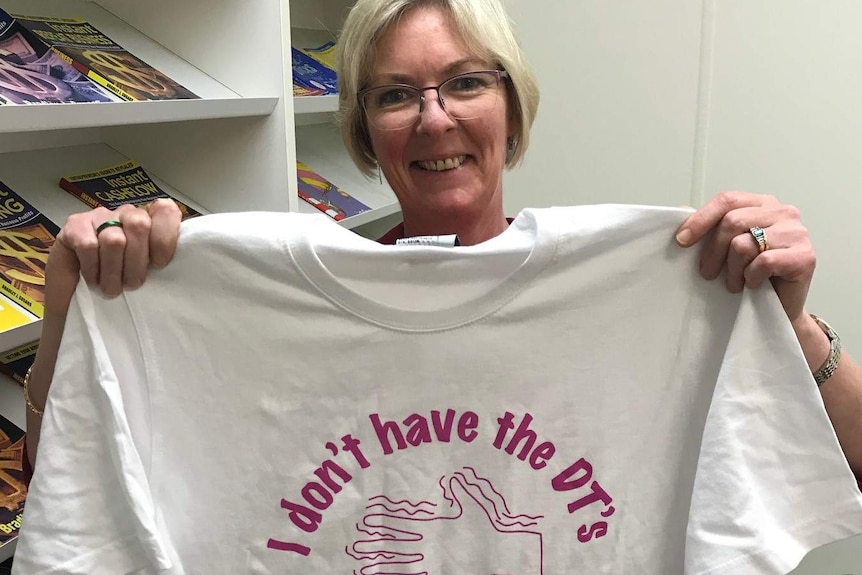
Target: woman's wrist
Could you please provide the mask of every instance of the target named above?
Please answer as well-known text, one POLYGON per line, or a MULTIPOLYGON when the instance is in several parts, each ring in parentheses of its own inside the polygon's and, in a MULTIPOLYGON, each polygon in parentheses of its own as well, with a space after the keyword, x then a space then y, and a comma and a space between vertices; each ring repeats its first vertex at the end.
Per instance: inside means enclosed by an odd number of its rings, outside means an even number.
POLYGON ((40 366, 38 361, 34 361, 33 365, 29 368, 24 379, 24 397, 28 409, 40 417, 43 414, 46 402, 51 379, 51 375, 45 373, 46 370, 40 366))
POLYGON ((814 373, 821 367, 828 358, 830 354, 830 341, 827 335, 814 318, 807 313, 803 313, 797 320, 791 323, 801 347, 810 370, 814 373))

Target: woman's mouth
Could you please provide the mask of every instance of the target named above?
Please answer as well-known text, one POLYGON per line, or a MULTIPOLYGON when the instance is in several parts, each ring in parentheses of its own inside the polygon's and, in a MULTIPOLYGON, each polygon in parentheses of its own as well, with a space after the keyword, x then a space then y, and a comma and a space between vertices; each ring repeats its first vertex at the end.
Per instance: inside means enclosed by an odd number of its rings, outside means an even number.
POLYGON ((466 155, 462 155, 460 156, 452 157, 441 160, 417 161, 416 164, 421 168, 425 170, 441 172, 440 171, 452 170, 459 167, 466 160, 466 155))

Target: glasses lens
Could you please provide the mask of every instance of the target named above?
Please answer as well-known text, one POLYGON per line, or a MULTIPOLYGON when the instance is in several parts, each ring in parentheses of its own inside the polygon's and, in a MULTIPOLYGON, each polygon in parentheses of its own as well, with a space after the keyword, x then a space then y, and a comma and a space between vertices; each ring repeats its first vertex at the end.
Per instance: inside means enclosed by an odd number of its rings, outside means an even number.
POLYGON ((466 120, 482 117, 494 110, 499 99, 499 76, 494 72, 481 71, 459 75, 448 80, 440 88, 440 95, 445 103, 445 109, 453 118, 466 120))
POLYGON ((371 123, 382 130, 402 128, 414 123, 419 113, 420 101, 420 92, 415 88, 407 86, 393 85, 380 87, 367 91, 363 98, 363 106, 371 123))
MULTIPOLYGON (((479 71, 459 75, 449 79, 439 87, 440 103, 452 118, 466 120, 482 117, 493 111, 500 99, 500 74, 495 71, 479 71)), ((421 112, 423 90, 407 85, 389 85, 371 89, 363 94, 362 105, 370 122, 378 129, 387 130, 401 129, 416 123, 421 112)))

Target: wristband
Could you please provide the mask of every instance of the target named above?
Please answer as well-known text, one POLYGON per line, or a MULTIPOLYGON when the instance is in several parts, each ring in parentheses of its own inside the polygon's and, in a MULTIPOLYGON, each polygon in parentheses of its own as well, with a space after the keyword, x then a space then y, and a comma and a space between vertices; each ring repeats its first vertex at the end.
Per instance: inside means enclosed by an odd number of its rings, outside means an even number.
POLYGON ((819 369, 813 373, 815 381, 819 387, 833 375, 838 366, 841 353, 841 341, 839 337, 830 325, 814 314, 809 314, 812 318, 826 335, 830 343, 830 348, 829 355, 819 369))

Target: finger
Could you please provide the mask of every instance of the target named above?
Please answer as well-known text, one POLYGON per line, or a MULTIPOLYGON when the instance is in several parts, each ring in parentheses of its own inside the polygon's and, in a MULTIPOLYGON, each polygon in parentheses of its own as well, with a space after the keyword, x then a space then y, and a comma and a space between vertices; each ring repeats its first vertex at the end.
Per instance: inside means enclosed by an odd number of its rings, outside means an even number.
POLYGON ((755 269, 762 267, 765 261, 769 259, 776 250, 792 250, 810 248, 806 230, 791 221, 784 220, 762 230, 766 241, 766 249, 762 252, 759 243, 750 230, 744 232, 731 239, 726 262, 726 283, 729 291, 733 293, 740 293, 744 287, 758 287, 766 278, 755 275, 753 279, 760 279, 755 286, 749 282, 748 269, 755 261, 759 262, 755 269))
POLYGON ((75 254, 80 265, 80 274, 88 284, 93 285, 98 284, 99 274, 99 243, 95 232, 94 221, 102 222, 110 218, 111 211, 105 208, 97 208, 88 212, 70 215, 57 237, 57 241, 65 246, 75 254))
POLYGON ((779 205, 778 201, 772 196, 759 195, 740 191, 726 191, 718 194, 712 198, 697 211, 686 219, 677 231, 676 240, 678 244, 684 247, 691 246, 699 241, 721 222, 728 213, 741 208, 779 205))
POLYGON ((770 249, 759 256, 745 271, 746 287, 756 288, 770 280, 788 317, 792 321, 798 318, 804 311, 805 303, 816 263, 816 258, 813 248, 809 246, 803 248, 795 247, 776 250, 770 249))
MULTIPOLYGON (((716 279, 728 260, 731 242, 738 236, 747 234, 751 241, 750 245, 759 249, 759 244, 750 231, 754 225, 771 231, 766 235, 772 247, 787 247, 798 242, 808 244, 807 231, 802 224, 798 209, 791 205, 776 204, 758 208, 740 208, 726 214, 705 243, 701 255, 700 269, 703 277, 707 279, 716 279)), ((744 246, 743 240, 739 240, 739 246, 744 246)))
POLYGON ((739 208, 727 213, 715 227, 713 231, 704 244, 701 253, 700 270, 703 277, 711 280, 717 278, 728 261, 733 250, 738 254, 750 255, 750 248, 755 248, 755 256, 759 251, 759 245, 750 232, 751 227, 756 226, 767 228, 772 225, 779 216, 773 211, 756 208, 739 208))
POLYGON ((786 223, 781 223, 765 230, 770 248, 758 256, 745 270, 746 287, 757 287, 769 278, 777 278, 790 282, 800 282, 807 283, 813 277, 813 273, 816 266, 816 256, 807 231, 804 227, 790 225, 786 223))
MULTIPOLYGON (((114 297, 122 293, 123 281, 123 265, 126 245, 127 241, 125 233, 121 226, 110 226, 97 233, 98 240, 99 268, 98 283, 105 295, 109 297, 114 297)), ((123 214, 130 209, 137 209, 131 206, 123 206, 112 213, 110 218, 123 222, 123 214)), ((94 231, 103 222, 94 222, 94 231)))
POLYGON ((149 235, 149 261, 155 267, 163 267, 169 263, 175 252, 178 240, 180 224, 182 217, 182 213, 174 201, 167 199, 158 199, 147 208, 151 219, 151 227, 149 235))
POLYGON ((119 215, 125 237, 125 244, 122 264, 122 287, 134 289, 142 285, 146 277, 149 264, 149 240, 151 225, 151 220, 147 211, 143 209, 134 209, 124 211, 119 215))
POLYGON ((747 232, 733 238, 730 242, 726 264, 726 278, 725 278, 727 289, 732 293, 740 293, 746 285, 745 271, 750 264, 760 255, 759 246, 751 235, 747 232))

